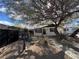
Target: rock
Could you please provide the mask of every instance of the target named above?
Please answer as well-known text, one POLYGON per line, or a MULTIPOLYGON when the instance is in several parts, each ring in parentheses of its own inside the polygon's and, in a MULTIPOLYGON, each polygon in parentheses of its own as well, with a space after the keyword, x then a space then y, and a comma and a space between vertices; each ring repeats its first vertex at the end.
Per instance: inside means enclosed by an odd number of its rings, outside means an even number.
POLYGON ((43 55, 44 48, 36 45, 35 44, 31 46, 27 49, 33 52, 34 53, 38 54, 39 55, 43 55))
POLYGON ((31 55, 30 58, 31 59, 35 59, 35 56, 31 55))
POLYGON ((51 47, 53 54, 56 54, 62 51, 62 48, 60 48, 56 46, 52 46, 52 49, 51 47))

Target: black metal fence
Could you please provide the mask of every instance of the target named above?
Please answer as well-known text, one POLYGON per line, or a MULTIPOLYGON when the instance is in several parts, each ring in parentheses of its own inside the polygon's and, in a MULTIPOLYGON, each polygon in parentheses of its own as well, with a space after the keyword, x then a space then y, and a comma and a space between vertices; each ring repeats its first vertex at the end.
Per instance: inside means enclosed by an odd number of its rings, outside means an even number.
POLYGON ((0 29, 0 47, 2 47, 9 44, 18 40, 19 32, 18 30, 12 30, 0 29))

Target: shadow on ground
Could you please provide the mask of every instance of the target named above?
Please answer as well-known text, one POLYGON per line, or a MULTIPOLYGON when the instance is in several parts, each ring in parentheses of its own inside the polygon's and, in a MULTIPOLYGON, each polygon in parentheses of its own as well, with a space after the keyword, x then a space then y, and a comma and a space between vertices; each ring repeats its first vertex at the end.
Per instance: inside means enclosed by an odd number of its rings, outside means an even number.
POLYGON ((64 59, 64 52, 62 51, 57 54, 50 53, 52 52, 50 50, 47 56, 46 54, 45 54, 41 56, 42 55, 38 55, 38 54, 33 52, 29 50, 28 52, 30 52, 28 54, 16 55, 10 56, 5 59, 64 59))

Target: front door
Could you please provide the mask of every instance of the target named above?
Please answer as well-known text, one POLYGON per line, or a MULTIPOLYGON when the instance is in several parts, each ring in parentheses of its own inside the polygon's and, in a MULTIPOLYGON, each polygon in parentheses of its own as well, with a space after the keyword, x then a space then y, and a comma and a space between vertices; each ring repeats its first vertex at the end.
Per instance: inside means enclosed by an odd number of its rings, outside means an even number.
POLYGON ((46 31, 47 30, 43 29, 43 35, 46 35, 46 31))

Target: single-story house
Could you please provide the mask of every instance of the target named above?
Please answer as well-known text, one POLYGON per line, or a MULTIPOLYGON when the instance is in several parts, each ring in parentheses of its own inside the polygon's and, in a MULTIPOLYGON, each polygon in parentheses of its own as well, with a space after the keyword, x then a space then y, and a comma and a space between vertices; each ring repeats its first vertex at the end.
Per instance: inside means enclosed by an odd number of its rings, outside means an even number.
POLYGON ((41 35, 50 36, 55 36, 54 29, 54 25, 52 24, 50 25, 49 25, 39 28, 34 29, 34 36, 43 36, 41 35))

